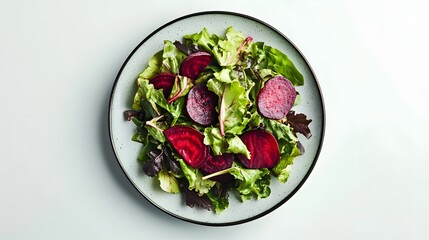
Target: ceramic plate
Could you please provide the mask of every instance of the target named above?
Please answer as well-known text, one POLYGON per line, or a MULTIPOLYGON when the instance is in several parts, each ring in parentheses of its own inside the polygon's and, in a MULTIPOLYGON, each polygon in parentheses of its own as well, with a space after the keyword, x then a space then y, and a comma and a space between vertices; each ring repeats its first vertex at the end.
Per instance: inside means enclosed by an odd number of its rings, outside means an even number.
POLYGON ((256 219, 267 214, 280 206, 293 196, 303 184, 314 167, 320 151, 323 139, 325 114, 321 92, 315 76, 309 64, 294 44, 284 35, 276 29, 260 20, 241 14, 226 12, 201 12, 185 16, 174 20, 158 28, 141 42, 132 52, 126 60, 119 72, 113 87, 110 101, 109 124, 111 143, 118 161, 125 174, 138 191, 150 202, 158 208, 174 217, 190 222, 207 225, 231 225, 245 222, 256 219), (162 49, 164 40, 182 40, 183 35, 199 32, 205 27, 212 33, 224 36, 225 31, 230 25, 247 36, 251 36, 256 41, 261 41, 282 51, 292 60, 304 77, 306 85, 296 88, 301 95, 302 102, 293 109, 298 113, 304 113, 313 121, 310 125, 312 136, 309 140, 299 134, 299 138, 305 149, 305 154, 295 159, 288 181, 284 184, 273 178, 270 185, 271 194, 268 198, 257 200, 248 200, 243 203, 231 193, 229 207, 220 214, 195 207, 191 208, 185 205, 184 201, 180 194, 171 194, 163 192, 157 185, 157 180, 144 175, 141 167, 137 161, 142 145, 131 140, 136 129, 133 123, 125 120, 123 112, 131 107, 136 87, 136 78, 146 67, 150 58, 157 52, 162 49))

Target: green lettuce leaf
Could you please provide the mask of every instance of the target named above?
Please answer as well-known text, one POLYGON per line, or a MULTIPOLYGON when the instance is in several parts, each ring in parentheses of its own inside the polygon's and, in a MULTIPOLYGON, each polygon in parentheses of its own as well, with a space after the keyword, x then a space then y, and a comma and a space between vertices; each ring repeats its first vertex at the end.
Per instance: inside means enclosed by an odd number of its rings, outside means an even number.
POLYGON ((183 76, 177 75, 175 79, 173 87, 171 93, 167 102, 170 103, 176 100, 181 97, 186 96, 193 85, 191 79, 187 77, 183 76))
POLYGON ((229 203, 228 197, 229 197, 228 193, 229 187, 224 184, 216 184, 207 194, 207 195, 211 202, 212 208, 215 212, 217 214, 221 213, 224 210, 228 207, 229 203))
POLYGON ((238 185, 237 190, 239 193, 242 201, 250 199, 255 196, 258 199, 265 198, 269 196, 271 191, 269 187, 271 175, 269 170, 265 168, 259 169, 250 169, 244 168, 238 164, 234 162, 233 165, 228 172, 235 177, 238 181, 238 185))
POLYGON ((240 85, 240 84, 236 79, 230 83, 226 85, 223 93, 221 97, 223 102, 220 106, 220 115, 225 116, 221 119, 224 126, 225 133, 235 134, 241 134, 250 119, 245 115, 247 111, 247 107, 250 101, 246 96, 246 89, 240 85))
POLYGON ((189 184, 188 188, 197 192, 200 196, 204 194, 207 194, 212 187, 217 183, 208 179, 204 180, 202 179, 203 175, 201 171, 190 166, 181 159, 179 159, 179 162, 184 174, 185 178, 188 180, 189 184))
POLYGON ((245 145, 238 136, 232 135, 222 136, 220 131, 218 127, 206 127, 204 130, 204 144, 210 146, 215 156, 216 155, 220 155, 226 152, 227 153, 243 154, 250 159, 250 153, 245 145))
POLYGON ((179 193, 180 191, 179 184, 176 178, 171 174, 163 170, 161 170, 158 174, 158 181, 159 179, 161 189, 169 193, 179 193))
POLYGON ((153 138, 162 143, 164 143, 166 140, 163 130, 167 129, 169 127, 168 126, 164 121, 160 121, 160 120, 165 117, 162 115, 160 116, 155 118, 145 123, 145 127, 148 131, 148 135, 149 133, 153 138))
POLYGON ((139 100, 139 104, 144 103, 145 99, 149 103, 153 110, 159 114, 160 116, 161 112, 161 108, 167 111, 168 115, 170 115, 172 119, 171 125, 174 125, 181 114, 184 106, 185 101, 184 98, 179 98, 175 101, 171 103, 168 103, 163 94, 162 89, 155 89, 153 85, 149 81, 148 79, 138 78, 138 90, 136 94, 139 100))
MULTIPOLYGON (((281 158, 278 164, 272 168, 274 174, 278 179, 279 181, 284 183, 287 181, 294 159, 301 154, 296 144, 292 146, 291 151, 287 152, 282 152, 281 158)), ((287 147, 283 147, 283 151, 287 151, 287 147)))
POLYGON ((213 54, 220 66, 234 66, 239 59, 239 53, 242 49, 241 50, 241 46, 245 41, 245 36, 241 33, 237 31, 232 27, 229 27, 226 32, 226 40, 219 40, 217 45, 213 47, 213 54))
POLYGON ((156 75, 160 73, 163 60, 163 51, 161 50, 153 56, 152 57, 149 62, 148 65, 148 66, 139 76, 139 78, 150 79, 154 77, 156 75))
POLYGON ((161 73, 162 72, 168 72, 176 74, 179 74, 180 66, 181 63, 186 56, 183 52, 178 49, 171 41, 166 40, 165 42, 164 40, 164 46, 162 56, 162 64, 160 68, 161 73))
POLYGON ((219 38, 216 34, 211 35, 206 28, 203 28, 201 32, 199 33, 191 34, 183 36, 185 40, 191 41, 191 42, 200 46, 205 50, 212 53, 212 49, 216 46, 219 40, 219 38))
POLYGON ((286 182, 289 175, 290 169, 290 165, 292 165, 295 158, 300 155, 300 151, 297 146, 298 139, 293 132, 290 126, 275 120, 270 120, 266 119, 264 122, 265 126, 265 129, 272 133, 276 138, 279 146, 280 154, 280 161, 273 168, 273 172, 276 177, 282 182, 286 182))
POLYGON ((249 150, 248 150, 246 146, 238 136, 234 136, 232 137, 226 137, 225 139, 228 145, 226 152, 229 153, 242 154, 246 156, 246 158, 250 159, 251 155, 249 150))
POLYGON ((220 129, 217 127, 206 127, 204 130, 204 144, 210 146, 215 156, 216 155, 220 155, 226 151, 227 145, 227 144, 220 132, 220 129))
POLYGON ((262 73, 266 76, 268 76, 267 73, 274 76, 279 74, 282 75, 288 79, 296 86, 300 86, 304 84, 304 77, 299 71, 293 63, 288 57, 288 56, 274 47, 268 46, 261 42, 253 43, 249 48, 253 61, 253 65, 256 70, 269 69, 275 72, 268 72, 262 73))
POLYGON ((251 103, 247 95, 247 91, 240 83, 237 79, 235 79, 228 83, 222 82, 215 78, 207 81, 207 85, 208 89, 218 95, 220 100, 218 111, 219 113, 219 124, 221 135, 224 136, 227 134, 238 135, 242 133, 250 119, 250 116, 247 115, 247 110, 251 103))

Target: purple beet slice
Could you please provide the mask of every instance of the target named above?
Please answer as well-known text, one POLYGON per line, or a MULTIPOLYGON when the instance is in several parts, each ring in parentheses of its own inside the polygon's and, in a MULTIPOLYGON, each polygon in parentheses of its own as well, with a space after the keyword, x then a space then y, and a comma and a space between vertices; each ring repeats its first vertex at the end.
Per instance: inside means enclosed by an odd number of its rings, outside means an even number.
POLYGON ((164 73, 160 73, 148 81, 153 84, 156 90, 157 89, 162 89, 165 98, 168 98, 172 90, 176 76, 174 74, 165 72, 164 73))
POLYGON ((221 155, 216 156, 210 155, 205 162, 201 167, 202 170, 209 174, 223 170, 231 167, 233 163, 234 159, 234 155, 230 153, 226 153, 221 155))
POLYGON ((251 155, 251 159, 247 159, 245 155, 237 155, 242 164, 247 168, 257 169, 262 168, 271 168, 275 166, 279 162, 280 158, 280 154, 278 145, 277 141, 273 135, 269 132, 261 129, 257 129, 245 133, 240 137, 244 144, 245 144, 251 155))
POLYGON ((187 126, 177 125, 164 130, 164 134, 167 139, 178 153, 183 159, 187 163, 194 168, 198 168, 202 166, 206 160, 209 154, 209 147, 203 143, 204 135, 194 128, 187 126))
POLYGON ((218 96, 214 93, 209 90, 208 89, 205 84, 198 84, 194 86, 189 92, 187 96, 186 103, 186 110, 190 118, 195 122, 204 126, 212 125, 217 118, 216 108, 215 108, 218 102, 218 96))
POLYGON ((210 62, 212 58, 212 57, 209 53, 200 51, 202 52, 199 52, 193 53, 189 55, 182 61, 180 71, 181 75, 184 76, 188 77, 194 80, 195 80, 200 73, 205 69, 210 62))
POLYGON ((264 87, 260 91, 257 98, 257 107, 260 114, 265 117, 271 119, 281 119, 285 117, 291 109, 295 101, 296 95, 296 91, 292 83, 287 79, 282 76, 276 76, 266 82, 264 87))
MULTIPOLYGON (((209 174, 221 171, 229 168, 232 166, 234 159, 234 154, 229 153, 225 153, 225 154, 214 156, 210 154, 206 161, 205 162, 201 167, 201 169, 205 172, 203 173, 209 174)), ((234 178, 231 174, 227 173, 223 173, 225 174, 218 175, 210 178, 212 180, 225 183, 226 182, 230 182, 234 180, 234 178)))

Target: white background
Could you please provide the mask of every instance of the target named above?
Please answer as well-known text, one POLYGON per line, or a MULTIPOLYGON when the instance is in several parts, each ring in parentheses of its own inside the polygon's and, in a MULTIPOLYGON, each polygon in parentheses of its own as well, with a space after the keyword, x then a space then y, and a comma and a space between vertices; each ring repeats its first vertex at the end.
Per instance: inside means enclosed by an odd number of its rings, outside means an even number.
POLYGON ((429 109, 428 58, 429 54, 428 7, 424 1, 361 0, 357 1, 308 1, 304 0, 224 1, 179 0, 175 1, 77 1, 12 1, 0 0, 0 239, 253 239, 271 237, 280 239, 429 239, 429 109), (297 194, 277 210, 255 221, 231 227, 206 227, 177 220, 152 206, 132 186, 119 167, 110 146, 107 123, 108 101, 113 82, 120 67, 128 55, 141 40, 164 23, 186 14, 206 10, 235 11, 256 17, 272 25, 290 38, 300 49, 313 67, 322 89, 326 107, 326 133, 322 151, 313 173, 297 194))

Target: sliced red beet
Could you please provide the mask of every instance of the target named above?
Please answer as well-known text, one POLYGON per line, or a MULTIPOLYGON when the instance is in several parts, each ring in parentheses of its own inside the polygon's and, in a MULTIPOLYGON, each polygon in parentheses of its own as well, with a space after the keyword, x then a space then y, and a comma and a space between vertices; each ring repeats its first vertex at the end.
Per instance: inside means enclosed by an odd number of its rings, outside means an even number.
MULTIPOLYGON (((201 168, 204 172, 205 173, 209 174, 221 171, 229 168, 232 166, 234 159, 234 155, 230 153, 224 153, 226 154, 216 156, 212 156, 211 153, 205 162, 201 167, 201 168)), ((234 178, 231 174, 227 173, 219 175, 209 178, 212 180, 220 182, 230 182, 234 180, 234 178)))
POLYGON ((211 125, 217 118, 217 114, 215 108, 218 102, 218 96, 214 93, 209 90, 208 89, 205 84, 198 84, 194 86, 189 92, 187 96, 186 103, 186 109, 189 116, 192 120, 201 125, 206 126, 211 125))
POLYGON ((257 98, 257 104, 258 110, 260 114, 267 118, 274 119, 281 119, 285 117, 291 109, 295 101, 296 95, 296 91, 292 83, 287 79, 282 76, 276 76, 266 82, 264 87, 260 91, 257 98))
POLYGON ((209 147, 203 143, 204 135, 194 128, 187 126, 177 125, 164 130, 164 134, 173 147, 183 159, 187 163, 194 168, 198 168, 202 166, 208 157, 209 153, 209 147))
POLYGON ((195 80, 200 73, 205 69, 210 62, 212 58, 212 57, 209 53, 205 52, 197 52, 189 55, 185 58, 181 64, 181 66, 180 71, 181 75, 188 77, 194 80, 195 80))
POLYGON ((164 97, 167 98, 170 94, 172 90, 176 76, 174 74, 163 72, 165 73, 161 73, 155 76, 151 79, 148 81, 154 85, 155 89, 162 89, 163 91, 164 97))
POLYGON ((279 162, 280 158, 280 154, 278 145, 277 141, 273 135, 269 132, 261 129, 257 129, 244 133, 241 137, 241 139, 251 154, 251 158, 247 159, 245 155, 238 155, 239 159, 246 168, 258 169, 261 168, 271 168, 275 166, 279 162))
POLYGON ((221 155, 215 156, 210 155, 205 162, 201 167, 202 170, 209 174, 223 170, 231 167, 233 163, 234 159, 234 155, 230 153, 226 153, 221 155))

